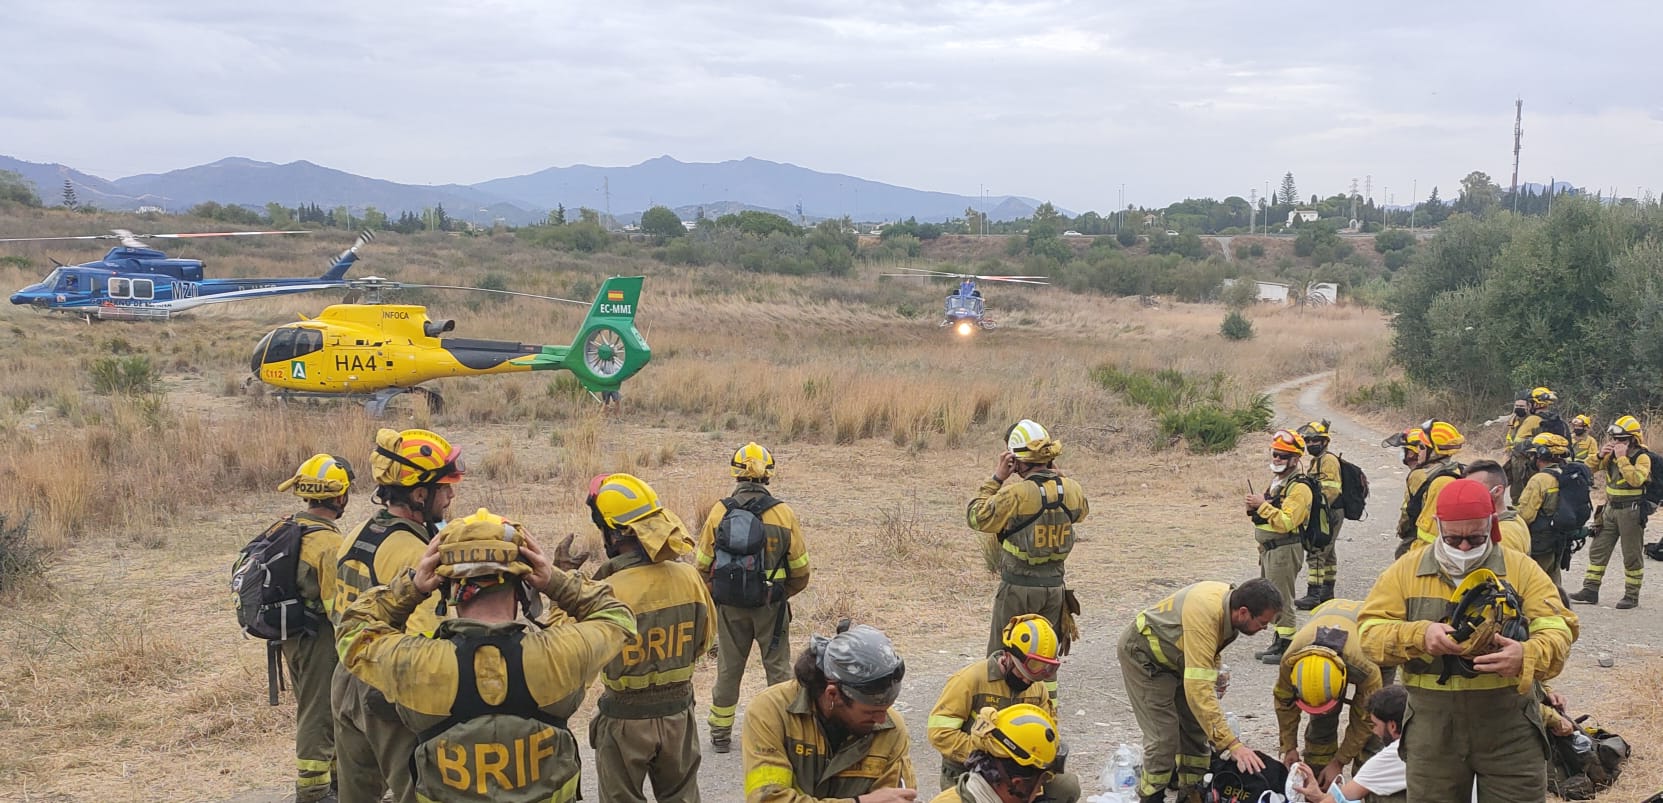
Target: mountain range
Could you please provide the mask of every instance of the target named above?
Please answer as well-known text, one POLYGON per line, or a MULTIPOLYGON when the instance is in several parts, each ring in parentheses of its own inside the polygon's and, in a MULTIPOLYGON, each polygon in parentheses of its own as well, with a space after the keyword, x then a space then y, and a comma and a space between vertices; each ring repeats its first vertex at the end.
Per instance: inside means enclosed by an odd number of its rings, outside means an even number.
POLYGON ((277 164, 238 157, 162 173, 136 175, 110 180, 60 164, 39 164, 0 155, 0 170, 14 171, 33 183, 45 203, 56 202, 67 179, 80 202, 111 210, 133 210, 149 206, 177 212, 207 201, 261 208, 273 201, 290 207, 314 203, 326 209, 345 205, 357 213, 371 206, 394 217, 442 204, 451 217, 482 222, 497 219, 516 225, 542 221, 553 208, 610 210, 619 223, 633 222, 652 205, 674 207, 685 217, 702 207, 708 216, 740 209, 758 209, 810 221, 847 215, 859 221, 901 220, 912 216, 926 222, 962 217, 968 207, 987 212, 993 221, 1029 217, 1039 202, 1022 196, 977 197, 915 189, 754 158, 712 163, 685 163, 666 155, 627 167, 569 166, 466 185, 413 185, 365 177, 303 161, 277 164))

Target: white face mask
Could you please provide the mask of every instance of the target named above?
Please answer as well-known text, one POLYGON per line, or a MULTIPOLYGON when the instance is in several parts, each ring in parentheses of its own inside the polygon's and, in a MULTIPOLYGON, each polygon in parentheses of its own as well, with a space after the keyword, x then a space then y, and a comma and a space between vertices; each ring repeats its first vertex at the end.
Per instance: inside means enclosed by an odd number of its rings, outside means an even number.
POLYGON ((1450 545, 1440 537, 1433 543, 1434 555, 1440 567, 1450 579, 1458 581, 1484 562, 1493 547, 1492 541, 1486 540, 1482 546, 1464 551, 1450 545))
POLYGON ((1286 470, 1286 465, 1275 461, 1270 461, 1268 465, 1272 474, 1275 475, 1279 475, 1286 470))

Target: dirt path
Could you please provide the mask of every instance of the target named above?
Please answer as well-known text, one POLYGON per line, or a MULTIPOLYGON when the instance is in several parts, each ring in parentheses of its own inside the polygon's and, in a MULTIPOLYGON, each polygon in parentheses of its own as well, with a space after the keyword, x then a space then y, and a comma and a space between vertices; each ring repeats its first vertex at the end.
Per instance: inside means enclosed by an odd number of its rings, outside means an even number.
MULTIPOLYGON (((1062 727, 1071 748, 1070 769, 1080 775, 1087 795, 1103 791, 1095 779, 1120 742, 1136 743, 1140 737, 1125 696, 1114 651, 1118 635, 1135 613, 1176 588, 1203 579, 1241 580, 1257 575, 1257 561, 1245 524, 1222 532, 1198 533, 1179 529, 1150 535, 1155 544, 1202 538, 1217 538, 1217 559, 1206 566, 1160 566, 1160 557, 1123 546, 1135 541, 1120 531, 1133 525, 1123 506, 1147 503, 1148 499, 1123 498, 1095 509, 1084 526, 1095 536, 1074 554, 1073 560, 1155 564, 1139 576, 1154 575, 1133 588, 1102 585, 1076 588, 1085 610, 1085 637, 1066 660, 1060 679, 1062 727)), ((1401 504, 1405 473, 1392 450, 1379 448, 1384 434, 1342 414, 1326 401, 1327 373, 1300 377, 1267 390, 1276 400, 1277 426, 1293 427, 1314 419, 1328 419, 1332 425, 1334 450, 1363 468, 1370 478, 1369 515, 1361 522, 1348 522, 1339 540, 1338 596, 1362 599, 1376 576, 1392 561, 1396 516, 1401 504)), ((1630 658, 1656 659, 1663 623, 1659 617, 1581 606, 1582 636, 1559 687, 1575 700, 1608 695, 1612 675, 1596 666, 1594 655, 1602 651, 1616 655, 1620 665, 1630 658)), ((896 709, 909 725, 920 786, 931 796, 937 788, 938 756, 925 739, 924 722, 947 675, 977 659, 984 645, 980 638, 927 647, 899 644, 909 673, 896 709)), ((1239 639, 1223 655, 1234 676, 1223 706, 1238 715, 1244 740, 1257 749, 1276 753, 1276 727, 1270 693, 1276 667, 1259 663, 1251 654, 1269 642, 1269 634, 1239 639)), ((743 785, 739 751, 717 755, 706 749, 700 773, 701 792, 710 801, 741 801, 743 785)), ((593 756, 586 743, 587 721, 572 722, 585 755, 584 797, 596 800, 593 756)), ((279 803, 287 798, 285 789, 254 791, 234 798, 230 803, 279 803)), ((982 603, 993 584, 965 590, 982 603)), ((1579 556, 1568 577, 1580 578, 1586 557, 1579 556)), ((707 701, 701 694, 700 720, 707 701)))

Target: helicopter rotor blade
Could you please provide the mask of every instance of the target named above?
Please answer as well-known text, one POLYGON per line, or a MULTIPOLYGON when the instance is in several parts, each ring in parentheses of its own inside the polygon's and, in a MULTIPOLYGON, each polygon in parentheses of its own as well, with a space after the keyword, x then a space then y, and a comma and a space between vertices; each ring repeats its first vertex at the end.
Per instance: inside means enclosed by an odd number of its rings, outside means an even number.
POLYGON ((176 239, 212 237, 298 234, 312 233, 306 230, 264 231, 163 234, 134 234, 125 230, 115 230, 109 234, 70 236, 12 238, 0 238, 0 242, 68 241, 75 240, 113 240, 130 238, 136 240, 152 238, 165 239, 176 239))
POLYGON ((343 285, 352 289, 376 292, 387 290, 414 289, 434 289, 491 293, 503 295, 567 303, 585 307, 591 306, 591 302, 513 291, 464 286, 408 283, 387 280, 379 277, 365 277, 360 279, 346 281, 343 285))

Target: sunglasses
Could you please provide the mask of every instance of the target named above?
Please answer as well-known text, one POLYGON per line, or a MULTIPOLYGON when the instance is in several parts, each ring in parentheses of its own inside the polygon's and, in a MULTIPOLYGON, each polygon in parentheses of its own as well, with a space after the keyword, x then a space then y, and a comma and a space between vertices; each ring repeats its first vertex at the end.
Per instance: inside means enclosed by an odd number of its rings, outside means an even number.
POLYGON ((1470 548, 1481 546, 1492 537, 1488 534, 1466 535, 1450 535, 1440 533, 1440 537, 1448 546, 1457 547, 1465 546, 1470 548))

